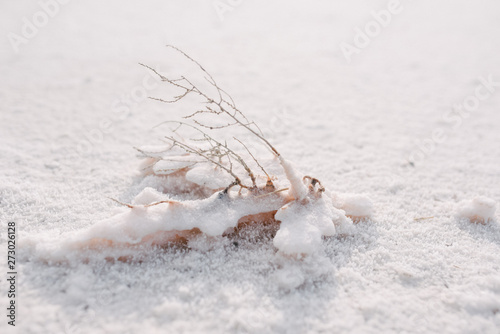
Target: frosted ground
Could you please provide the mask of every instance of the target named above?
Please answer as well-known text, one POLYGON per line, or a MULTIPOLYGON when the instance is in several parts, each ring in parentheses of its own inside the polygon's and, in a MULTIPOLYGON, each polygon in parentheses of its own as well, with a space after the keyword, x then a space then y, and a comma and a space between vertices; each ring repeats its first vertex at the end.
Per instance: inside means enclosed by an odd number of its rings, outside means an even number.
MULTIPOLYGON (((343 53, 347 44, 355 48, 356 31, 375 21, 371 12, 390 9, 387 1, 371 1, 346 3, 314 2, 215 1, 178 2, 70 1, 15 50, 8 38, 10 32, 22 36, 23 24, 42 10, 39 2, 4 2, 0 6, 1 47, 0 52, 0 220, 17 222, 19 237, 58 238, 64 232, 79 230, 111 216, 118 206, 107 197, 128 201, 140 191, 135 145, 149 144, 160 133, 151 127, 183 114, 185 105, 166 105, 140 97, 144 87, 151 96, 167 94, 137 62, 146 63, 167 70, 183 72, 164 44, 174 44, 198 59, 214 75, 247 115, 263 126, 278 149, 301 170, 317 176, 329 189, 343 193, 364 193, 373 200, 375 216, 357 225, 352 237, 325 239, 322 253, 297 262, 278 255, 270 239, 261 243, 220 241, 214 248, 185 251, 166 250, 145 254, 142 263, 107 262, 97 257, 64 265, 41 261, 35 253, 19 248, 18 316, 15 330, 1 320, 0 331, 10 333, 381 333, 395 332, 498 333, 500 326, 500 213, 483 225, 456 218, 457 211, 468 211, 465 202, 484 195, 498 203, 500 196, 500 6, 494 1, 401 2, 390 22, 347 59, 343 53)), ((5 251, 6 229, 2 228, 1 248, 5 251)), ((1 305, 7 305, 6 295, 2 292, 1 305)), ((2 291, 8 289, 2 277, 2 291)))

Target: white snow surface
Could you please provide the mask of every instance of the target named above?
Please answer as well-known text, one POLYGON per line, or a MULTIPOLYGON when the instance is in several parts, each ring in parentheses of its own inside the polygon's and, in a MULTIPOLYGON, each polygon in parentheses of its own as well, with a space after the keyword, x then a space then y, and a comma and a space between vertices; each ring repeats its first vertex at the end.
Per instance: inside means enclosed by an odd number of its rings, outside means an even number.
POLYGON ((280 208, 275 217, 281 223, 273 242, 277 249, 286 254, 292 255, 313 254, 317 252, 321 246, 321 240, 323 236, 332 236, 336 234, 335 225, 341 225, 347 219, 341 211, 333 207, 331 199, 324 196, 306 204, 304 204, 294 201, 280 208))
POLYGON ((219 168, 209 163, 198 164, 198 165, 191 169, 186 173, 186 180, 207 188, 212 189, 218 189, 227 187, 230 183, 234 181, 231 176, 219 168))
MULTIPOLYGON (((10 31, 20 35, 24 22, 41 10, 39 2, 3 2, 0 12, 1 45, 0 52, 0 209, 2 253, 6 250, 6 222, 16 221, 18 239, 26 242, 17 252, 17 321, 15 329, 0 321, 0 333, 446 333, 499 333, 500 323, 500 217, 482 197, 500 201, 500 88, 497 84, 482 87, 481 94, 491 93, 470 111, 453 107, 471 99, 485 79, 500 82, 500 5, 494 1, 401 1, 402 10, 347 63, 339 48, 340 42, 352 43, 357 31, 374 19, 371 13, 389 8, 386 1, 341 2, 253 1, 234 2, 221 20, 211 1, 170 2, 153 0, 146 2, 88 0, 68 2, 15 53, 7 37, 10 31), (135 146, 149 145, 166 131, 156 127, 160 122, 181 117, 199 105, 194 101, 176 105, 145 99, 146 95, 170 98, 178 92, 161 87, 139 62, 173 73, 190 71, 189 65, 164 48, 165 44, 177 45, 201 62, 250 119, 255 120, 284 157, 301 171, 317 178, 334 194, 365 194, 372 200, 374 216, 358 222, 348 234, 324 238, 316 254, 298 259, 277 252, 272 240, 234 240, 204 236, 192 242, 192 249, 134 250, 137 261, 121 262, 88 254, 86 261, 42 261, 29 238, 46 239, 49 246, 59 243, 64 235, 86 229, 125 210, 107 197, 129 203, 147 187, 156 188, 155 177, 138 175, 135 146), (490 218, 482 225, 455 216, 458 208, 472 208, 471 213, 490 218)), ((7 305, 6 284, 1 280, 0 307, 7 305)), ((151 201, 155 195, 151 192, 136 200, 151 201)), ((359 205, 351 213, 367 209, 369 205, 359 205)), ((169 188, 185 186, 169 180, 169 188)), ((6 261, 1 261, 1 272, 6 273, 6 261)), ((188 195, 172 199, 190 201, 188 195)))
POLYGON ((481 196, 469 201, 463 201, 460 205, 457 213, 459 217, 468 219, 473 222, 488 223, 489 220, 494 218, 496 209, 496 203, 493 199, 481 196))

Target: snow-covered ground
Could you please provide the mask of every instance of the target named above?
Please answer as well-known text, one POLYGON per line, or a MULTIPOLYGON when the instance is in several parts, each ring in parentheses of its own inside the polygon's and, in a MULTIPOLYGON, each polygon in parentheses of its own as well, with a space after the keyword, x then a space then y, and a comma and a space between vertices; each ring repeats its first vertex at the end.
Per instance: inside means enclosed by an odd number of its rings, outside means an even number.
POLYGON ((68 1, 55 7, 53 1, 3 1, 0 7, 0 151, 1 290, 1 333, 393 333, 500 333, 500 217, 498 211, 484 224, 470 222, 466 217, 491 214, 491 206, 500 199, 500 4, 496 1, 320 1, 312 2, 286 1, 68 1), (118 206, 107 197, 128 201, 141 190, 134 146, 149 144, 161 133, 151 127, 184 114, 186 105, 167 105, 145 99, 143 95, 169 96, 139 62, 168 71, 184 72, 165 44, 176 45, 200 61, 232 96, 243 111, 263 127, 276 147, 301 170, 316 176, 331 191, 369 195, 376 211, 372 219, 358 224, 352 237, 325 239, 321 253, 297 261, 278 254, 270 239, 258 243, 221 241, 209 249, 202 244, 190 251, 166 250, 143 254, 142 262, 107 262, 98 258, 61 264, 42 261, 36 254, 18 245, 17 327, 7 325, 6 245, 8 220, 17 222, 18 239, 38 237, 57 243, 64 232, 80 230, 112 215, 118 206))

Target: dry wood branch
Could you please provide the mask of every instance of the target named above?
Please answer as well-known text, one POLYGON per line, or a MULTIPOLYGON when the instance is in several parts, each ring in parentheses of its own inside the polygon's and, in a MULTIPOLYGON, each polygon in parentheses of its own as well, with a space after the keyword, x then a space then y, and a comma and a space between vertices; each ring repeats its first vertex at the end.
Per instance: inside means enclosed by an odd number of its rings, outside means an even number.
POLYGON ((177 102, 186 96, 190 93, 194 91, 193 90, 192 88, 187 90, 184 93, 177 96, 175 96, 173 100, 165 100, 158 98, 153 97, 149 97, 150 99, 159 101, 165 103, 173 103, 177 102))
POLYGON ((426 220, 434 218, 434 216, 430 216, 432 217, 426 217, 414 218, 414 221, 419 221, 426 220))
POLYGON ((181 202, 170 200, 164 200, 156 202, 150 204, 142 205, 134 205, 125 203, 113 198, 109 197, 108 198, 117 203, 121 205, 126 206, 132 209, 138 207, 145 207, 145 208, 161 204, 165 203, 172 204, 181 204, 181 202))
POLYGON ((204 128, 206 128, 212 130, 217 129, 221 129, 236 125, 238 123, 229 123, 225 125, 217 126, 213 126, 206 125, 202 123, 197 120, 193 120, 196 124, 204 128))
POLYGON ((221 157, 227 156, 230 164, 230 170, 232 170, 231 156, 244 168, 250 178, 252 182, 253 187, 256 187, 256 180, 255 176, 253 172, 248 165, 241 156, 229 147, 226 142, 224 144, 215 139, 205 132, 198 128, 189 124, 183 122, 177 121, 166 121, 172 123, 178 123, 182 126, 186 126, 191 128, 197 131, 203 135, 204 139, 212 145, 212 150, 205 151, 198 149, 198 152, 203 153, 208 153, 208 157, 209 156, 219 157, 219 163, 221 163, 221 157))
POLYGON ((156 158, 158 157, 152 155, 154 154, 158 154, 170 151, 172 148, 173 147, 169 147, 168 149, 152 152, 153 151, 148 151, 141 149, 137 147, 132 147, 136 150, 142 154, 146 157, 152 158, 156 158))
POLYGON ((183 80, 183 78, 173 79, 169 79, 166 77, 162 75, 153 68, 147 65, 140 63, 138 64, 154 72, 155 74, 159 76, 161 80, 169 83, 179 88, 181 88, 185 90, 190 90, 190 88, 189 88, 177 83, 183 80))
POLYGON ((246 150, 250 156, 251 156, 254 161, 267 177, 268 180, 271 180, 270 176, 268 174, 263 167, 258 161, 245 144, 241 141, 235 137, 232 137, 241 144, 246 150))
POLYGON ((256 198, 260 198, 268 196, 274 194, 289 190, 289 188, 281 188, 283 189, 276 190, 272 192, 257 196, 256 197, 256 198))
POLYGON ((172 80, 167 78, 148 66, 142 65, 154 71, 162 80, 187 91, 182 95, 186 96, 190 92, 194 92, 205 98, 207 104, 214 104, 219 110, 215 113, 219 114, 221 113, 225 114, 233 120, 235 124, 237 124, 245 128, 257 137, 266 145, 267 145, 276 156, 280 155, 278 151, 273 146, 264 136, 261 130, 254 122, 250 122, 246 117, 236 106, 230 95, 222 89, 220 87, 210 73, 198 62, 183 51, 176 47, 168 44, 167 47, 174 49, 199 67, 206 75, 206 79, 212 86, 216 88, 218 95, 218 101, 206 94, 188 79, 183 76, 179 79, 172 80), (186 82, 189 86, 189 87, 179 84, 180 80, 186 82), (230 101, 224 99, 222 95, 227 95, 230 101), (257 130, 252 129, 252 125, 257 129, 257 130), (233 112, 230 111, 226 108, 229 107, 233 112))
POLYGON ((242 184, 242 183, 240 178, 233 172, 232 168, 228 168, 221 163, 214 160, 199 150, 187 144, 181 142, 170 136, 165 136, 165 138, 171 141, 173 145, 175 145, 183 149, 188 153, 191 153, 199 156, 216 165, 227 172, 228 173, 234 178, 236 183, 242 187, 247 188, 251 188, 242 184))
POLYGON ((143 207, 148 207, 155 206, 161 204, 167 203, 168 204, 182 204, 181 202, 169 200, 163 200, 161 201, 156 202, 149 204, 143 205, 143 207))
POLYGON ((125 203, 113 198, 109 197, 107 197, 111 200, 123 206, 126 206, 130 208, 134 208, 134 206, 130 204, 125 203))

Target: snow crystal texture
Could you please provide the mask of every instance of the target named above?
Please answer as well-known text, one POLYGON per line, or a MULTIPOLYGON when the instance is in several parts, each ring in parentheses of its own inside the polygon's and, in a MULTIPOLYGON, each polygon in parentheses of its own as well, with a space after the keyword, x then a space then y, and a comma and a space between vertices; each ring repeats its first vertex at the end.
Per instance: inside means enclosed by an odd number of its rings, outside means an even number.
MULTIPOLYGON (((129 203, 148 185, 154 188, 154 178, 138 176, 134 146, 147 145, 165 133, 153 126, 191 111, 198 104, 168 105, 149 100, 147 96, 170 98, 174 92, 163 90, 138 62, 183 75, 185 66, 164 49, 164 44, 175 44, 200 61, 230 94, 249 118, 257 122, 279 150, 299 170, 318 178, 333 193, 366 194, 373 201, 373 218, 359 221, 346 236, 325 238, 318 254, 298 260, 278 254, 272 240, 259 241, 200 238, 192 251, 167 250, 141 254, 141 261, 123 262, 90 257, 88 261, 63 264, 40 261, 29 244, 18 254, 19 325, 14 328, 0 321, 0 333, 497 333, 500 326, 500 216, 486 206, 466 203, 482 196, 500 202, 500 71, 500 5, 494 1, 400 1, 400 11, 347 62, 339 46, 343 42, 352 44, 357 32, 372 20, 372 13, 388 9, 388 1, 319 2, 277 1, 223 1, 233 8, 220 16, 212 1, 87 1, 69 1, 15 53, 8 39, 9 32, 21 34, 24 22, 42 9, 38 2, 5 1, 0 12, 0 173, 0 250, 6 251, 5 223, 16 220, 19 240, 34 235, 55 243, 63 233, 81 230, 124 210, 107 197, 129 203), (490 95, 469 111, 460 106, 488 76, 496 83, 478 92, 490 95), (456 216, 459 207, 470 214, 490 217, 484 225, 456 216)), ((345 213, 369 210, 368 206, 353 207, 346 198, 345 213)), ((0 306, 6 306, 5 283, 1 281, 0 306)), ((305 227, 312 238, 321 226, 305 227)))

